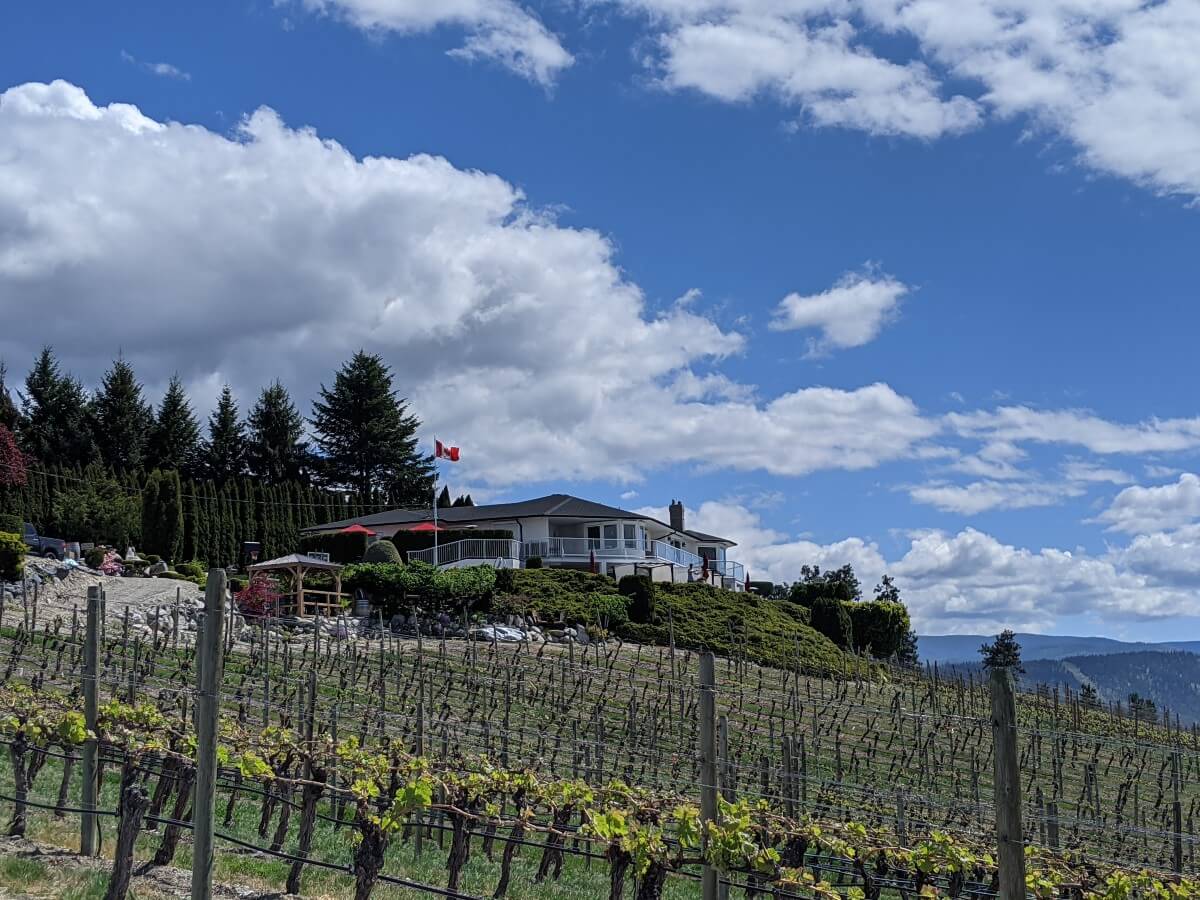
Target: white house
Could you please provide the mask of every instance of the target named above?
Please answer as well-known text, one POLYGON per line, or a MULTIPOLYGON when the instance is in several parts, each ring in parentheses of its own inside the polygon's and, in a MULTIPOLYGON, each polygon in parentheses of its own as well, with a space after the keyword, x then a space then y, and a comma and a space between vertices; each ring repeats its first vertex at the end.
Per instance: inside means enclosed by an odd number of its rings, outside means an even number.
MULTIPOLYGON (((736 545, 732 540, 685 529, 683 504, 674 500, 669 508, 669 524, 641 514, 563 494, 555 494, 521 502, 438 509, 438 527, 458 531, 469 529, 510 531, 512 540, 480 539, 455 540, 427 550, 409 551, 409 558, 423 559, 443 567, 488 563, 506 567, 522 567, 535 556, 546 566, 590 569, 619 578, 627 574, 648 574, 653 580, 685 582, 706 579, 714 584, 736 590, 743 589, 747 577, 743 566, 727 557, 727 551, 736 545)), ((332 532, 354 524, 365 526, 385 538, 402 531, 429 528, 433 511, 397 509, 309 528, 306 533, 332 532)))

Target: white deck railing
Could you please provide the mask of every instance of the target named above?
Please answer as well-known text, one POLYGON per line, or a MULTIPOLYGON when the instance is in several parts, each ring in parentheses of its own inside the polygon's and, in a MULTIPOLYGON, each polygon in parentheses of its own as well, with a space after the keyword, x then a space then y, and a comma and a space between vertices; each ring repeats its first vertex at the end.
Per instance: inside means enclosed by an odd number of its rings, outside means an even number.
MULTIPOLYGON (((491 563, 498 559, 507 560, 519 560, 521 556, 521 543, 515 540, 493 539, 464 539, 437 546, 436 551, 436 564, 447 565, 467 560, 478 560, 482 562, 491 563)), ((418 560, 433 564, 435 560, 435 548, 428 548, 423 550, 408 551, 409 561, 418 560)))

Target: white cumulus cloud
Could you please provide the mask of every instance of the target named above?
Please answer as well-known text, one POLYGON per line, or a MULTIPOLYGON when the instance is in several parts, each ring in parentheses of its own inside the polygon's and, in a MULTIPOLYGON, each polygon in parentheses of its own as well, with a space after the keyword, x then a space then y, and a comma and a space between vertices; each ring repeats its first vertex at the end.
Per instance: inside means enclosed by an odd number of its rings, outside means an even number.
POLYGON ((70 368, 93 384, 119 348, 149 384, 162 384, 173 370, 212 394, 228 379, 245 402, 278 376, 303 407, 338 365, 361 347, 381 353, 396 371, 398 387, 431 433, 453 434, 468 451, 460 473, 469 483, 500 486, 561 478, 636 480, 651 468, 681 463, 798 475, 826 468, 861 469, 913 455, 941 427, 885 383, 854 388, 803 387, 763 399, 712 368, 744 347, 744 338, 690 305, 666 304, 656 310, 617 267, 611 242, 593 230, 560 226, 497 175, 459 169, 436 156, 356 158, 332 140, 286 125, 268 108, 242 120, 234 137, 179 123, 155 121, 128 104, 95 105, 78 86, 57 82, 13 87, 0 96, 0 308, 53 309, 53 316, 11 316, 0 338, 0 353, 15 370, 42 343, 54 344, 70 368))
POLYGON ((276 0, 277 6, 298 2, 308 11, 339 16, 358 28, 368 32, 390 32, 402 35, 429 31, 442 26, 464 28, 468 34, 462 46, 450 52, 467 60, 484 59, 493 61, 529 79, 544 85, 552 84, 559 73, 573 63, 573 57, 531 10, 510 0, 340 0, 276 0))
POLYGON ((1107 524, 1110 530, 1131 533, 1173 529, 1186 525, 1200 518, 1200 477, 1192 473, 1182 473, 1175 483, 1148 487, 1136 485, 1125 488, 1118 494, 1109 507, 1097 517, 1099 521, 1107 524))
POLYGON ((770 326, 772 330, 781 331, 817 329, 821 336, 810 343, 810 352, 817 355, 831 350, 861 346, 873 340, 898 311, 901 300, 909 293, 910 288, 891 276, 868 273, 847 273, 831 288, 814 295, 790 294, 780 302, 770 326))

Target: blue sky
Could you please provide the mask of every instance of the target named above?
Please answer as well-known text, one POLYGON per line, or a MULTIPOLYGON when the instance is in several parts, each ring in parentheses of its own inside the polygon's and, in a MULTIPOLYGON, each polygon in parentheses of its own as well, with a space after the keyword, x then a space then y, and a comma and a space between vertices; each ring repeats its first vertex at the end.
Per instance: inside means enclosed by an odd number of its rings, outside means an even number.
POLYGON ((1200 180, 1200 20, 1190 3, 1105 0, 1083 16, 1063 0, 912 0, 567 0, 527 5, 508 0, 247 0, 199 5, 49 3, 11 10, 0 43, 0 297, 7 323, 0 352, 18 378, 42 343, 52 342, 71 369, 92 384, 119 349, 135 363, 152 397, 179 370, 203 410, 227 381, 245 402, 278 375, 302 402, 359 345, 384 353, 428 429, 465 447, 452 483, 496 500, 561 489, 641 509, 683 498, 695 527, 730 535, 755 576, 789 580, 803 563, 854 563, 869 583, 893 572, 924 632, 1020 629, 1178 639, 1196 630, 1193 595, 1200 582, 1200 426, 1193 387, 1200 180))

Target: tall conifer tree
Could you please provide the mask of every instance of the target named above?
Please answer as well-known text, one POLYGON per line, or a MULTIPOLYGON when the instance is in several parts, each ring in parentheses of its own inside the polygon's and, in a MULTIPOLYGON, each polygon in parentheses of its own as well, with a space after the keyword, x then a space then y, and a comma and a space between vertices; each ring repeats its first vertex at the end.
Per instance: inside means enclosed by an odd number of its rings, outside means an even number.
POLYGON ((277 381, 262 391, 247 419, 248 442, 247 447, 247 464, 252 474, 271 483, 300 480, 305 472, 308 454, 307 444, 303 440, 304 422, 283 385, 277 381))
POLYGON ((366 503, 373 494, 379 494, 392 503, 418 505, 429 502, 434 482, 434 471, 431 457, 418 452, 416 433, 420 423, 394 389, 392 373, 381 357, 360 351, 336 373, 332 388, 321 387, 319 400, 314 402, 312 420, 327 482, 332 485, 351 489, 366 503))
POLYGON ((85 465, 95 460, 97 453, 87 412, 87 398, 79 381, 63 371, 49 346, 43 348, 25 380, 22 411, 18 434, 22 449, 32 458, 44 464, 85 465))
POLYGON ((147 467, 165 470, 175 470, 188 475, 194 473, 198 467, 200 454, 200 429, 179 376, 175 374, 171 378, 158 410, 148 443, 147 452, 147 467))
POLYGON ((150 429, 152 413, 143 396, 143 390, 131 366, 121 355, 104 375, 92 404, 93 431, 99 451, 104 462, 118 472, 141 469, 144 463, 147 434, 150 429))
POLYGON ((205 465, 210 477, 221 487, 231 479, 239 477, 244 473, 246 444, 243 426, 239 418, 238 408, 230 387, 225 385, 216 408, 210 418, 208 427, 209 435, 204 447, 205 465))

